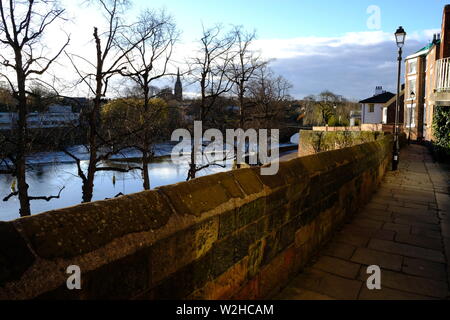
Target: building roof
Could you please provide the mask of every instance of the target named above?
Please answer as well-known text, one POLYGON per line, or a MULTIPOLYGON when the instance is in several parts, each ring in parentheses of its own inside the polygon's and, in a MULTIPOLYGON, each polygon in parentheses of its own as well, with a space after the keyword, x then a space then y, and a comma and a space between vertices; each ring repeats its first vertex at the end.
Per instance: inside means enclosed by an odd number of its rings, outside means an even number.
POLYGON ((441 42, 441 40, 435 40, 437 41, 433 42, 430 43, 426 46, 422 48, 413 54, 409 56, 406 57, 406 60, 412 59, 423 55, 428 55, 430 51, 433 47, 441 42))
POLYGON ((438 40, 435 43, 431 42, 426 46, 422 48, 415 53, 417 53, 427 50, 431 49, 435 44, 438 44, 442 41, 438 40))
MULTIPOLYGON (((388 107, 392 104, 397 102, 396 101, 397 95, 394 95, 390 100, 386 102, 386 106, 388 107)), ((400 97, 404 96, 405 91, 404 84, 403 87, 400 93, 400 97)))
POLYGON ((383 103, 383 104, 389 101, 395 94, 394 94, 390 92, 384 92, 380 94, 379 94, 367 99, 358 102, 361 103, 383 103))

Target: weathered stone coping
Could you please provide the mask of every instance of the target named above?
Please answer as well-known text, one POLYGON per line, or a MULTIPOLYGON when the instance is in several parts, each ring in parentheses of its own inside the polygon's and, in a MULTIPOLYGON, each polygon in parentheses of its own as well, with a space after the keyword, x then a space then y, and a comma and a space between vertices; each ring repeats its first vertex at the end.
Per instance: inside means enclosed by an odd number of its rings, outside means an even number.
MULTIPOLYGON (((90 203, 52 211, 10 222, 0 222, 0 299, 27 299, 39 297, 85 299, 108 298, 178 298, 182 297, 201 298, 230 298, 235 296, 259 277, 289 249, 293 260, 288 265, 287 276, 297 271, 307 260, 310 254, 342 219, 360 206, 370 195, 381 179, 388 164, 392 147, 392 136, 387 136, 379 141, 304 157, 281 163, 279 173, 274 176, 260 176, 259 168, 243 169, 209 176, 115 199, 90 203), (65 287, 67 266, 79 265, 83 273, 83 291, 68 291, 65 287), (223 285, 223 276, 240 265, 242 276, 232 284, 223 285), (307 235, 305 229, 318 219, 329 221, 314 228, 317 234, 309 234, 304 242, 298 240, 298 234, 307 235), (324 214, 333 218, 323 218, 324 214)), ((258 293, 259 299, 275 288, 269 286, 258 293)))

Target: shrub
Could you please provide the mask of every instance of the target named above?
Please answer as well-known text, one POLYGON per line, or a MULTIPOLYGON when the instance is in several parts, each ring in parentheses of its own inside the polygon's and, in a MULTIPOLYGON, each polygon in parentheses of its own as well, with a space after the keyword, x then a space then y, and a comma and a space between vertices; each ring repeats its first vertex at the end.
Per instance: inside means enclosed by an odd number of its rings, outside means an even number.
POLYGON ((331 116, 328 121, 328 126, 333 127, 337 126, 338 122, 336 118, 333 116, 331 116))
POLYGON ((441 156, 450 157, 450 107, 436 107, 433 125, 434 136, 435 138, 434 144, 437 150, 436 150, 441 156))

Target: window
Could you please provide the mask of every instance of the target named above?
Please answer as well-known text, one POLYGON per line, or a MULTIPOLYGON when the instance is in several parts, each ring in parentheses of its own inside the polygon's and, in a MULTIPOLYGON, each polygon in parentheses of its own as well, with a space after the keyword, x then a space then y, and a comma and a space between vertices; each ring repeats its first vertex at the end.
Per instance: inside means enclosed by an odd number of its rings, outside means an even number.
POLYGON ((406 127, 409 128, 414 128, 415 126, 415 118, 416 104, 409 104, 407 105, 406 120, 406 127))
POLYGON ((369 104, 369 113, 373 113, 374 111, 374 104, 369 104))
MULTIPOLYGON (((408 80, 407 97, 409 99, 413 99, 411 98, 411 94, 412 92, 416 93, 416 80, 415 78, 413 79, 408 80)), ((416 95, 417 97, 417 94, 416 95)))
POLYGON ((413 60, 410 60, 408 63, 408 74, 415 74, 417 70, 417 59, 413 60))

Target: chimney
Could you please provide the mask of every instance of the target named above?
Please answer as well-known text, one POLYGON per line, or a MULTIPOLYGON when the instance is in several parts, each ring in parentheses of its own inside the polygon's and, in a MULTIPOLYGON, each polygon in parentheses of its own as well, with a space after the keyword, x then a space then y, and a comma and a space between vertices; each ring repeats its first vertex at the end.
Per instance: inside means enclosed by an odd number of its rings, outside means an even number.
POLYGON ((435 34, 433 34, 433 37, 432 44, 436 44, 437 42, 437 35, 435 34))
POLYGON ((384 93, 382 86, 376 86, 375 92, 374 96, 380 95, 380 94, 384 93))

